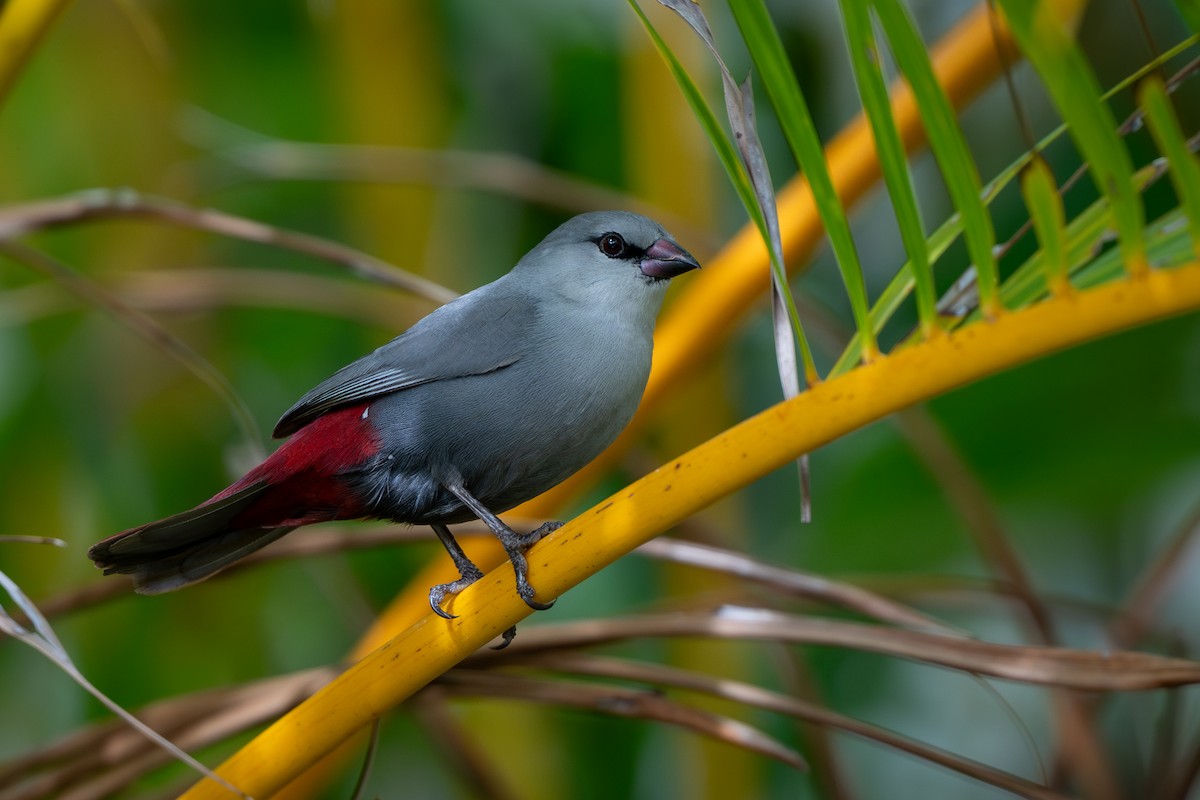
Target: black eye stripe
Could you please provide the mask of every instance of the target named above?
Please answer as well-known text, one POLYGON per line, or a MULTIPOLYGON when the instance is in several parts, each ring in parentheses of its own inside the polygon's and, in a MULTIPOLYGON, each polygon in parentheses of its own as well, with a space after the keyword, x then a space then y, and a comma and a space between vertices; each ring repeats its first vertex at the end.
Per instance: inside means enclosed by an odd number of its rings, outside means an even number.
POLYGON ((614 232, 607 232, 591 239, 603 254, 610 258, 617 259, 632 259, 644 256, 645 250, 628 243, 621 235, 614 232))

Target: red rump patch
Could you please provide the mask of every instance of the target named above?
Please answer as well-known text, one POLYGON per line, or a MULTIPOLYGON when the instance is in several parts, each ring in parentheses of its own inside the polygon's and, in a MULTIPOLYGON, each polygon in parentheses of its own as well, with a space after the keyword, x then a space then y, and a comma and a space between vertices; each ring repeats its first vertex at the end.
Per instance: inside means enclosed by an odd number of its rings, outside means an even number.
POLYGON ((303 525, 316 522, 360 517, 365 513, 362 503, 352 496, 346 483, 338 478, 338 474, 364 462, 379 451, 376 430, 367 417, 369 403, 336 410, 319 417, 298 431, 263 462, 211 500, 221 499, 251 484, 265 482, 268 486, 259 499, 232 521, 230 529, 258 527, 268 528, 303 525))

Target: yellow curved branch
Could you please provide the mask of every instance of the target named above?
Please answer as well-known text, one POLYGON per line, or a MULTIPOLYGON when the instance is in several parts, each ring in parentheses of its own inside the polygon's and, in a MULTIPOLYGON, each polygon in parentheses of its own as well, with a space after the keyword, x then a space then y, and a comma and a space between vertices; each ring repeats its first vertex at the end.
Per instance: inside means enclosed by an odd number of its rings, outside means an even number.
MULTIPOLYGON (((906 348, 825 382, 738 425, 667 464, 574 519, 528 552, 530 577, 543 599, 557 596, 628 552, 707 506, 805 453, 897 410, 1063 348, 1133 326, 1200 308, 1200 262, 1060 297, 906 348)), ((531 613, 512 589, 512 571, 507 565, 493 570, 454 600, 455 620, 447 621, 429 614, 348 669, 345 673, 263 732, 217 770, 223 777, 259 799, 271 795, 353 734, 531 613)), ((225 790, 206 778, 183 796, 189 800, 224 797, 225 790)))

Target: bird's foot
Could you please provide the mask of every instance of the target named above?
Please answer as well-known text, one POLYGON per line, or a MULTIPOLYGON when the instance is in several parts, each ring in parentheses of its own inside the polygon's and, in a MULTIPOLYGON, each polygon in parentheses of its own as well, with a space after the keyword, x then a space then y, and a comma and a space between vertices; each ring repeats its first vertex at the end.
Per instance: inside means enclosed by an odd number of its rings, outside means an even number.
POLYGON ((564 525, 566 523, 559 521, 548 521, 532 531, 522 533, 509 529, 503 534, 496 534, 506 551, 517 550, 524 551, 564 525))
MULTIPOLYGON (((501 520, 467 490, 460 475, 452 473, 449 480, 443 480, 443 486, 454 495, 491 530, 503 547, 512 563, 516 577, 518 594, 529 607, 535 610, 548 610, 554 603, 541 603, 534 599, 535 592, 528 580, 525 550, 561 526, 562 522, 548 522, 531 532, 522 534, 514 531, 501 520)), ((435 530, 457 563, 466 560, 445 525, 433 525, 435 530)))
POLYGON ((505 548, 513 567, 515 573, 517 591, 522 600, 533 610, 547 610, 553 606, 553 600, 548 603, 543 603, 534 599, 536 593, 528 579, 528 566, 523 549, 510 549, 506 546, 505 548))
MULTIPOLYGON (((441 606, 447 596, 454 596, 481 578, 484 574, 470 562, 466 562, 458 565, 460 570, 460 578, 450 583, 433 586, 429 591, 429 602, 433 612, 446 619, 454 619, 458 616, 445 611, 441 606)), ((506 643, 511 640, 506 638, 506 643)))
POLYGON ((497 532, 497 536, 509 557, 514 569, 518 594, 529 607, 535 610, 546 610, 552 607, 555 602, 543 603, 535 600, 535 591, 528 579, 528 567, 525 555, 526 550, 552 532, 563 526, 564 522, 550 521, 527 533, 521 533, 508 529, 502 534, 497 532))
POLYGON ((496 535, 512 563, 512 571, 516 572, 517 580, 517 593, 528 607, 541 612, 554 605, 554 600, 544 603, 534 600, 535 591, 529 581, 529 566, 524 555, 528 549, 558 529, 564 527, 562 522, 548 522, 526 534, 520 534, 508 527, 500 531, 496 535))

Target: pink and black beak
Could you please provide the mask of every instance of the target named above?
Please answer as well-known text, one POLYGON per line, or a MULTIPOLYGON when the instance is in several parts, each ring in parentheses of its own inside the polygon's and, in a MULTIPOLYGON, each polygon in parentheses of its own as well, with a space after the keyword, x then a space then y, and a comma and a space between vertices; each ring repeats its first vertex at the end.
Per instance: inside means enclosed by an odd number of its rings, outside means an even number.
POLYGON ((700 267, 696 259, 680 247, 668 239, 660 238, 645 250, 639 262, 639 267, 642 273, 649 277, 659 279, 670 279, 683 273, 700 267))

